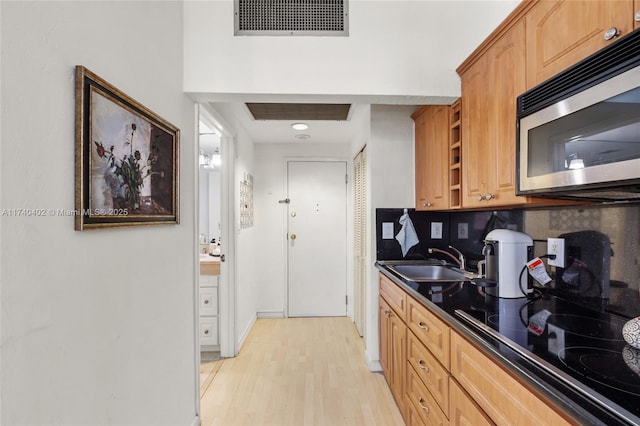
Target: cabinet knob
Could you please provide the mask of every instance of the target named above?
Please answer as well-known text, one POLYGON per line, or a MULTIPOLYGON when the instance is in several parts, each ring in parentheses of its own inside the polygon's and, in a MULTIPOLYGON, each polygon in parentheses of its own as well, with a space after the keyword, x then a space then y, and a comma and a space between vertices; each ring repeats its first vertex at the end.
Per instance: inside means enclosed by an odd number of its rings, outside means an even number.
POLYGON ((482 201, 484 200, 484 196, 482 195, 478 195, 477 197, 477 201, 482 201))
MULTIPOLYGON (((610 40, 620 35, 620 30, 619 30, 615 27, 611 27, 604 32, 604 39, 606 40, 610 40)), ((638 20, 638 13, 636 13, 636 20, 638 20)))
POLYGON ((290 234, 290 238, 291 240, 295 240, 297 238, 296 234, 290 234))
POLYGON ((489 193, 487 193, 485 197, 486 200, 490 200, 496 197, 493 194, 489 193))
POLYGON ((423 203, 423 207, 431 207, 432 205, 432 203, 430 202, 425 202, 427 203, 423 203))
POLYGON ((204 302, 204 304, 209 304, 209 300, 207 299, 205 299, 204 302))
POLYGON ((425 323, 421 322, 418 323, 419 328, 420 328, 426 331, 429 331, 429 327, 425 323))
POLYGON ((635 20, 636 22, 640 22, 640 10, 636 12, 635 15, 635 20))
POLYGON ((208 335, 209 334, 209 330, 207 329, 205 329, 204 332, 205 335, 208 335))

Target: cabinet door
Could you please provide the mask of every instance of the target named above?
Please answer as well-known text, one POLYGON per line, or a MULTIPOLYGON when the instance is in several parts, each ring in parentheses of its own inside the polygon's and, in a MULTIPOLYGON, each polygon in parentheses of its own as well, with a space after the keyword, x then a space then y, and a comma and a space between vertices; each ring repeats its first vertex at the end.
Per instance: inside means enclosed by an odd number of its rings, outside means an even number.
POLYGON ((623 36, 633 30, 634 6, 633 0, 594 1, 590 0, 565 0, 563 1, 540 1, 526 14, 527 72, 527 89, 531 88, 590 55, 615 40, 604 40, 604 32, 615 26, 623 36))
POLYGON ((484 200, 488 206, 507 205, 522 203, 527 201, 526 197, 518 197, 516 195, 516 97, 525 91, 525 34, 524 21, 516 24, 496 42, 488 52, 488 56, 490 67, 487 88, 489 92, 489 107, 487 111, 489 118, 488 130, 489 134, 487 145, 491 146, 491 156, 488 160, 490 177, 486 178, 488 185, 484 200))
POLYGON ((467 70, 461 75, 462 97, 462 150, 464 157, 462 172, 462 186, 463 194, 461 202, 463 208, 480 207, 484 205, 479 197, 486 193, 487 160, 488 130, 488 123, 487 116, 489 95, 487 91, 488 61, 484 54, 467 70))
POLYGON ((388 316, 391 310, 388 305, 382 297, 379 297, 379 355, 380 363, 382 367, 384 376, 389 384, 389 339, 388 316))
POLYGON ((389 325, 389 341, 390 347, 389 351, 390 359, 390 375, 391 381, 389 385, 399 407, 404 416, 405 411, 404 407, 405 403, 405 386, 406 352, 406 327, 403 321, 391 310, 389 325))
POLYGON ((444 105, 432 105, 424 109, 415 119, 415 162, 416 184, 416 210, 440 210, 449 208, 448 152, 449 138, 449 107, 444 105))
POLYGON ((450 383, 449 387, 450 393, 450 423, 454 425, 462 425, 489 426, 494 424, 488 417, 455 381, 454 379, 450 378, 450 383))

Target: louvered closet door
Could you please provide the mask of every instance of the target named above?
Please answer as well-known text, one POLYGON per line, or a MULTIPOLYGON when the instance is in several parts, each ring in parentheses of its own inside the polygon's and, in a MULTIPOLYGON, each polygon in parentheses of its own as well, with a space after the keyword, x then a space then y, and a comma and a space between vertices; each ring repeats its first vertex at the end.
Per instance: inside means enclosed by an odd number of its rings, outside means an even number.
POLYGON ((358 333, 362 336, 364 333, 364 310, 366 274, 366 250, 367 246, 366 231, 366 176, 366 146, 354 159, 354 188, 353 192, 354 196, 354 320, 358 333))

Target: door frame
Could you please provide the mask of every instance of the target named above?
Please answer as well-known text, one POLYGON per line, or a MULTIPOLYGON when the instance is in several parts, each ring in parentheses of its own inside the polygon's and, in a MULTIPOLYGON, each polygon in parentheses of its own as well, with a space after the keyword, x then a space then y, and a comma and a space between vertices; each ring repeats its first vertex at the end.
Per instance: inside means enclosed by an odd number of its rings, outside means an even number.
MULTIPOLYGON (((194 193, 198 195, 199 179, 199 122, 202 118, 207 124, 221 132, 221 145, 220 150, 222 158, 220 191, 222 208, 220 225, 221 237, 223 242, 222 251, 226 258, 225 262, 221 262, 218 286, 219 295, 218 300, 219 305, 218 318, 220 357, 235 357, 238 352, 236 333, 236 282, 235 227, 234 223, 235 213, 235 193, 234 189, 235 175, 235 133, 232 127, 209 105, 194 103, 194 139, 195 147, 192 162, 195 166, 193 176, 194 193)), ((193 250, 194 256, 193 266, 194 270, 194 328, 195 358, 194 370, 195 380, 196 420, 201 418, 200 393, 200 350, 199 327, 199 284, 198 280, 200 272, 198 231, 199 215, 199 196, 195 195, 193 216, 194 224, 193 237, 195 246, 193 250)))
MULTIPOLYGON (((350 170, 353 166, 352 159, 336 157, 284 157, 283 162, 284 171, 283 184, 285 198, 289 198, 288 177, 288 162, 346 162, 346 173, 348 177, 346 197, 346 232, 345 236, 346 240, 347 255, 346 276, 346 287, 347 297, 346 316, 353 321, 353 285, 349 285, 353 277, 353 239, 348 237, 350 232, 354 232, 351 224, 353 220, 353 206, 350 198, 352 194, 352 187, 351 187, 353 175, 350 170)), ((285 278, 284 299, 284 314, 285 318, 289 318, 289 255, 288 251, 289 247, 288 208, 288 203, 287 207, 284 211, 284 226, 286 235, 283 242, 285 256, 284 259, 284 274, 285 278)))

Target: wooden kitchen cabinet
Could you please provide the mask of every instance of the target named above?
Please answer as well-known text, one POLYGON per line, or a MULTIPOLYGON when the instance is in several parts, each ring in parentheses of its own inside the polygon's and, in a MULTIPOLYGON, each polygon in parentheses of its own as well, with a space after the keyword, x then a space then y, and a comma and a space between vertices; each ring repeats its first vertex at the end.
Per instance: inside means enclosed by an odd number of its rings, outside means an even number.
POLYGON ((526 62, 527 90, 544 81, 632 31, 638 24, 634 17, 639 8, 640 2, 631 0, 596 1, 591 0, 566 0, 562 1, 540 1, 526 13, 526 37, 527 55, 526 62), (605 32, 613 27, 620 32, 619 36, 606 40, 604 36, 605 32))
POLYGON ((395 297, 391 305, 383 296, 391 294, 397 296, 398 290, 406 299, 406 294, 382 275, 380 275, 379 320, 379 340, 380 360, 383 370, 384 375, 403 416, 405 416, 405 383, 406 361, 406 326, 402 318, 391 306, 404 306, 405 302, 399 302, 395 297), (385 284, 394 286, 397 290, 383 291, 385 284))
POLYGON ((431 105, 419 108, 412 116, 415 123, 415 180, 416 210, 440 210, 449 209, 449 105, 431 105))
POLYGON ((450 391, 450 424, 459 425, 490 426, 494 424, 488 416, 482 410, 467 394, 457 383, 454 378, 450 378, 450 383, 449 387, 450 391))
POLYGON ((635 29, 640 28, 640 0, 635 0, 634 3, 634 27, 635 29))
POLYGON ((489 208, 493 206, 499 206, 523 204, 528 202, 527 197, 516 197, 515 154, 516 130, 515 126, 516 108, 516 98, 525 88, 525 31, 524 22, 520 21, 501 37, 461 75, 463 100, 462 105, 462 148, 464 155, 463 179, 462 184, 463 192, 462 207, 467 208, 489 208))
MULTIPOLYGON (((570 425, 568 421, 512 376, 456 332, 451 332, 451 372, 456 381, 468 394, 489 418, 498 425, 521 424, 524 418, 528 424, 561 425, 570 425)), ((463 416, 454 410, 454 416, 463 416)), ((465 412, 465 416, 473 416, 465 412)))

